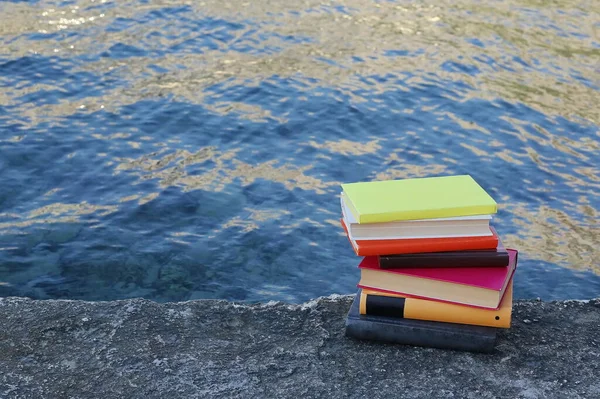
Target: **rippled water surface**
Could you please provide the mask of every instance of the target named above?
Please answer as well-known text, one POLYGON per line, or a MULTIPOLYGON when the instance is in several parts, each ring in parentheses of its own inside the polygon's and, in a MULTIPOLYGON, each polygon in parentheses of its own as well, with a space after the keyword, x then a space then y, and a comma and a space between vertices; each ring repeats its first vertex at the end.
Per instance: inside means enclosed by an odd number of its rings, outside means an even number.
POLYGON ((353 292, 359 275, 357 260, 338 223, 340 182, 469 173, 499 202, 500 210, 493 223, 506 244, 521 250, 514 294, 520 298, 587 298, 600 295, 600 2, 595 0, 421 1, 167 1, 0 1, 0 295, 105 300, 140 296, 160 301, 217 298, 242 301, 275 300, 297 302, 321 295, 353 292))

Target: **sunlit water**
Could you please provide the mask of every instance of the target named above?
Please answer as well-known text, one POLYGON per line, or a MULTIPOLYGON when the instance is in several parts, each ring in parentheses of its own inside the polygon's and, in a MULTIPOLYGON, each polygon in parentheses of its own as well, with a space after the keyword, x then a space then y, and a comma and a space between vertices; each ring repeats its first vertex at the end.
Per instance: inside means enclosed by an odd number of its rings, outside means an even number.
POLYGON ((353 292, 358 279, 357 259, 338 224, 340 182, 470 173, 499 202, 499 212, 493 223, 506 245, 521 250, 514 295, 519 298, 587 298, 600 295, 600 4, 597 0, 401 1, 132 1, 0 1, 0 295, 101 300, 142 297, 160 301, 217 298, 242 301, 277 300, 298 302, 322 295, 353 292))

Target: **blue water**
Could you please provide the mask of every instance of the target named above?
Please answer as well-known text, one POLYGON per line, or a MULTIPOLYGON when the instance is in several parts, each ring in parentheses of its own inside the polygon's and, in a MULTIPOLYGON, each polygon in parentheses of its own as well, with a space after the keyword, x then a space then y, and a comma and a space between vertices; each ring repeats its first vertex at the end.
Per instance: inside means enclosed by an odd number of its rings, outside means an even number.
POLYGON ((521 250, 514 296, 541 299, 588 298, 600 295, 600 83, 598 26, 600 5, 596 0, 543 2, 526 0, 429 2, 401 1, 202 1, 48 1, 0 3, 0 295, 101 300, 141 297, 162 301, 216 298, 243 301, 281 300, 293 303, 332 293, 352 293, 358 280, 357 259, 339 225, 339 183, 346 182, 470 173, 500 204, 493 223, 506 246, 521 250))

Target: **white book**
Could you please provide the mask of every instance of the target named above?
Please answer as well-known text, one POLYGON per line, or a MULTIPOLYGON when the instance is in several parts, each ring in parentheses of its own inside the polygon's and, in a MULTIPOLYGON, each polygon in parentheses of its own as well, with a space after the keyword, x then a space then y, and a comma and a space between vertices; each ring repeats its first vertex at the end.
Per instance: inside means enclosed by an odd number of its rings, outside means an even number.
POLYGON ((491 236, 490 223, 492 215, 479 215, 459 217, 413 220, 409 220, 392 222, 359 224, 345 204, 344 199, 340 197, 343 219, 349 231, 349 238, 352 240, 374 240, 397 239, 434 238, 468 237, 483 236, 491 236))

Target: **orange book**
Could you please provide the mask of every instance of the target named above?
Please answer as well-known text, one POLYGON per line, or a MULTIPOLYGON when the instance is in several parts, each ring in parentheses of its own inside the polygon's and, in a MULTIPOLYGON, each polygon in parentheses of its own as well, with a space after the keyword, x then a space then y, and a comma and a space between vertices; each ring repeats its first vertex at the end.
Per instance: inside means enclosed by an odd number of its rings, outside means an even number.
POLYGON ((347 227, 343 219, 340 219, 341 223, 352 246, 355 252, 359 256, 392 255, 397 254, 437 252, 473 250, 488 249, 495 249, 498 245, 498 236, 494 229, 490 228, 492 235, 488 236, 466 237, 434 238, 401 239, 379 240, 355 240, 350 237, 347 227))
POLYGON ((433 321, 451 323, 476 325, 500 328, 509 328, 511 324, 511 319, 513 299, 513 284, 511 279, 498 309, 487 309, 430 300, 366 289, 361 289, 360 304, 360 314, 433 321))

